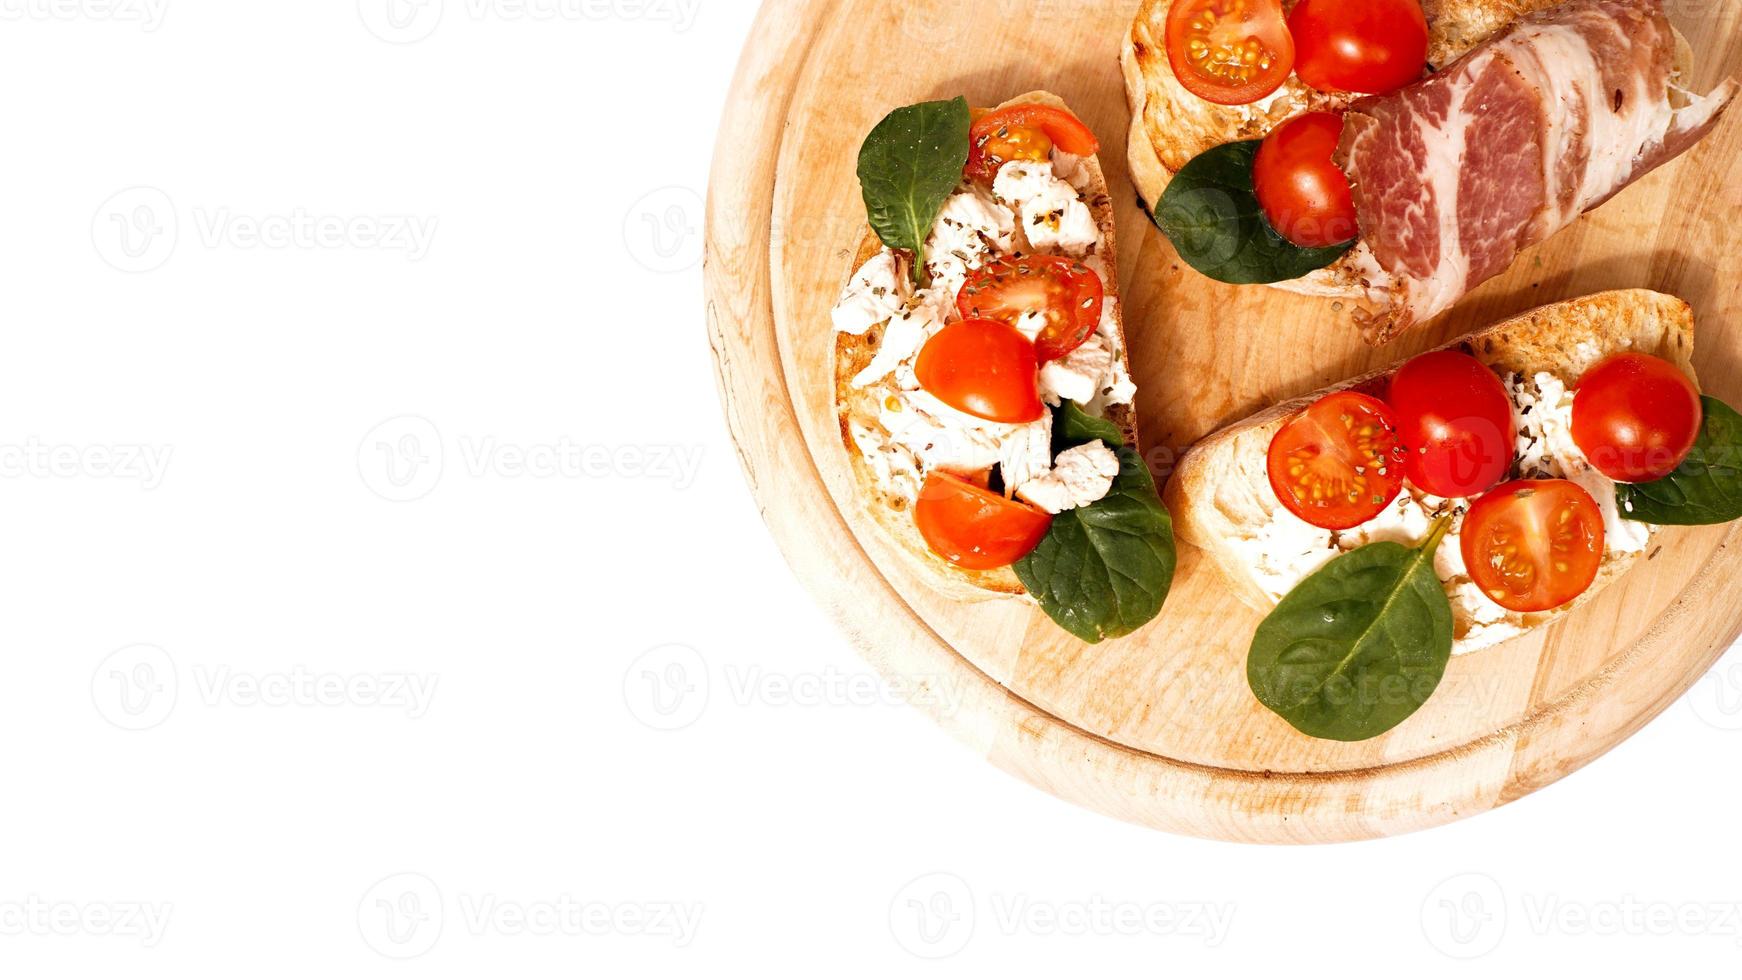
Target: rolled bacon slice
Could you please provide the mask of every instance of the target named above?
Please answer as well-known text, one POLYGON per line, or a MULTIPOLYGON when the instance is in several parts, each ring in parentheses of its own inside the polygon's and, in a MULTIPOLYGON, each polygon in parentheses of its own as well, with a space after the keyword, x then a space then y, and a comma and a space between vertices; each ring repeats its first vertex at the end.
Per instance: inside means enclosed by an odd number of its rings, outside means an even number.
POLYGON ((1504 271, 1522 250, 1548 238, 1640 177, 1689 148, 1711 129, 1739 89, 1730 79, 1700 98, 1678 86, 1677 39, 1658 0, 1573 0, 1526 16, 1429 78, 1391 95, 1359 101, 1348 111, 1336 160, 1351 178, 1362 237, 1352 256, 1370 302, 1360 317, 1369 340, 1380 344, 1448 309, 1474 287, 1504 271))

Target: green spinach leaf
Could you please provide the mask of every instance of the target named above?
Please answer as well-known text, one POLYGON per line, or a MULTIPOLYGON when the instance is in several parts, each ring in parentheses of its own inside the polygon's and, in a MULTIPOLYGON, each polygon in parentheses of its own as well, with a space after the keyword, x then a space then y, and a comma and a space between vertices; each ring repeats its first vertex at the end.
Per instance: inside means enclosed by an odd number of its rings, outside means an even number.
POLYGON ((1387 732, 1415 712, 1436 689, 1449 659, 1455 631, 1450 604, 1434 568, 1433 556, 1451 523, 1442 517, 1423 546, 1414 550, 1392 542, 1376 542, 1340 556, 1292 590, 1260 625, 1251 645, 1247 668, 1249 685, 1259 701, 1307 736, 1342 741, 1361 741, 1387 732))
MULTIPOLYGON (((1026 590, 1061 628, 1090 643, 1130 634, 1159 614, 1171 585, 1177 560, 1170 515, 1157 494, 1155 483, 1138 452, 1111 441, 1122 467, 1106 497, 1090 506, 1057 514, 1048 533, 1036 549, 1013 566, 1026 590)), ((1085 436, 1083 443, 1107 437, 1101 427, 1112 424, 1089 416, 1067 403, 1055 416, 1055 432, 1061 428, 1085 436)))
POLYGON ((1207 277, 1231 284, 1254 284, 1287 281, 1332 264, 1354 246, 1356 240, 1325 248, 1302 248, 1286 240, 1271 227, 1259 205, 1252 178, 1254 159, 1262 140, 1227 143, 1200 154, 1174 175, 1155 211, 1155 220, 1185 262, 1207 277))
POLYGON ((863 142, 858 159, 858 173, 870 225, 887 247, 913 253, 915 275, 924 285, 923 247, 941 209, 962 178, 969 151, 970 111, 965 98, 925 103, 895 109, 876 126, 863 142))
POLYGON ((1108 420, 1090 415, 1075 402, 1065 401, 1054 411, 1053 432, 1053 451, 1055 456, 1062 450, 1099 440, 1111 447, 1122 447, 1124 443, 1123 435, 1118 426, 1108 420))
POLYGON ((1616 490, 1620 514, 1627 519, 1661 525, 1704 525, 1726 523, 1742 517, 1742 416, 1718 399, 1703 396, 1704 420, 1693 450, 1680 466, 1665 478, 1646 484, 1618 484, 1616 490))

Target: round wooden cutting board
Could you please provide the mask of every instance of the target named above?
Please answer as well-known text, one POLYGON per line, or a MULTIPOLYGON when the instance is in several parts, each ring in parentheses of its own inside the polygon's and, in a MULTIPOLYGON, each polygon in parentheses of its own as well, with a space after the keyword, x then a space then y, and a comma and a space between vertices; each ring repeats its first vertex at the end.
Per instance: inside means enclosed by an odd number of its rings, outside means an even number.
MULTIPOLYGON (((1339 304, 1264 288, 1217 285, 1184 267, 1142 213, 1126 176, 1127 111, 1117 57, 1137 0, 766 0, 741 61, 719 134, 707 215, 707 318, 727 420, 763 515, 798 575, 871 662, 919 706, 997 765, 1052 793, 1113 816, 1171 831, 1250 842, 1326 842, 1388 835, 1449 822, 1508 802, 1560 778, 1616 745, 1681 695, 1742 630, 1742 555, 1736 526, 1666 531, 1649 560, 1566 621, 1453 663, 1427 707, 1384 737, 1353 745, 1305 738, 1258 704, 1247 688, 1243 660, 1259 615, 1238 603, 1205 557, 1182 543, 1177 582, 1159 619, 1131 637, 1091 647, 1072 638, 1022 599, 967 603, 940 599, 878 535, 851 484, 832 404, 830 308, 849 274, 865 218, 853 169, 862 137, 891 107, 961 94, 983 106, 1035 88, 1060 93, 1102 137, 1102 160, 1118 206, 1120 275, 1144 447, 1155 461, 1268 404, 1399 360, 1448 338, 1543 303, 1616 287, 1647 287, 1685 297, 1697 312, 1696 366, 1707 390, 1742 405, 1742 108, 1702 144, 1535 250, 1437 324, 1381 351, 1365 347, 1339 304)), ((1696 90, 1742 71, 1742 1, 1669 5, 1697 49, 1696 90)))

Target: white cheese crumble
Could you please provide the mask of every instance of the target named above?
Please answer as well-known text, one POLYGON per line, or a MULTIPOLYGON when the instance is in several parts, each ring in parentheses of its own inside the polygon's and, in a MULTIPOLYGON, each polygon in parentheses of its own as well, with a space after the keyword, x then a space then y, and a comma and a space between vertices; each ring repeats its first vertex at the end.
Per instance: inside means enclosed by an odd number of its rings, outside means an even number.
POLYGON ((1100 231, 1088 206, 1082 201, 1080 192, 1068 182, 1057 177, 1050 164, 1013 160, 1003 166, 995 179, 993 190, 997 199, 1015 207, 1020 218, 1022 230, 1033 248, 1038 251, 1060 251, 1080 259, 1101 242, 1100 231))
POLYGON ((1093 504, 1106 496, 1120 470, 1118 456, 1101 441, 1097 441, 1063 451, 1050 471, 1016 486, 1016 494, 1024 500, 1053 514, 1093 504))
POLYGON ((980 268, 997 252, 1010 252, 1014 247, 1015 217, 1011 211, 975 185, 970 184, 949 198, 941 211, 926 245, 926 264, 933 281, 928 291, 940 297, 947 297, 951 307, 970 271, 980 268))
MULTIPOLYGON (((884 323, 872 360, 850 382, 877 398, 877 424, 854 422, 849 434, 881 487, 912 504, 927 474, 932 468, 974 478, 997 466, 1010 493, 1033 492, 1036 504, 1054 513, 1095 503, 1108 492, 1119 467, 1117 455, 1099 443, 1051 456, 1051 414, 1025 426, 994 423, 956 410, 920 388, 914 369, 920 350, 945 324, 958 318, 956 298, 968 276, 997 256, 1030 246, 1038 251, 1064 251, 1083 260, 1107 283, 1110 273, 1096 251, 1103 237, 1079 191, 1094 177, 1078 158, 1058 151, 1051 166, 1040 162, 1007 185, 1028 208, 1023 221, 1039 216, 1044 220, 1017 236, 1019 200, 999 196, 967 182, 947 200, 925 244, 923 263, 932 280, 925 289, 913 290, 894 253, 885 248, 855 273, 831 314, 835 331, 859 336, 884 323)), ((1107 298, 1097 332, 1073 354, 1044 366, 1037 381, 1044 400, 1055 407, 1065 398, 1079 402, 1092 415, 1103 416, 1109 406, 1132 402, 1136 390, 1123 363, 1114 297, 1107 298)), ((1043 313, 1026 313, 1015 326, 1033 340, 1047 324, 1043 313)))
POLYGON ((833 327, 838 332, 861 336, 872 327, 885 322, 901 311, 908 297, 907 277, 901 275, 894 254, 884 248, 869 259, 852 277, 841 298, 831 312, 833 327))

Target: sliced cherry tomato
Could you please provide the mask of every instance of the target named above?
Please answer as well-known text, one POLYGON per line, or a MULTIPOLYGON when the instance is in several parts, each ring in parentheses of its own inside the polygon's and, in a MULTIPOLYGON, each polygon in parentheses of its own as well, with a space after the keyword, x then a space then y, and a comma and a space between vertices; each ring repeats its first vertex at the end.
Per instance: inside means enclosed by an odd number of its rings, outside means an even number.
POLYGON ((1099 276, 1081 262, 1059 256, 1000 256, 968 277, 958 295, 957 305, 962 317, 992 319, 1015 326, 1024 313, 1040 313, 1047 323, 1034 341, 1039 361, 1059 359, 1077 348, 1098 330, 1104 303, 1104 286, 1099 276))
POLYGON ((1575 388, 1571 432, 1575 442, 1597 470, 1615 481, 1634 483, 1650 482, 1668 475, 1686 459, 1698 436, 1703 420, 1703 408, 1695 384, 1670 361, 1639 353, 1621 353, 1604 360, 1585 373, 1575 388))
POLYGON ((1053 146, 1073 155, 1086 156, 1098 153, 1099 143, 1093 132, 1074 115, 1065 109, 1037 104, 1022 104, 982 113, 974 120, 970 133, 970 155, 964 171, 968 177, 990 184, 1004 164, 1013 160, 1049 161, 1053 146))
POLYGON ((1309 523, 1329 530, 1346 530, 1371 520, 1396 498, 1403 486, 1404 445, 1398 438, 1395 418, 1390 408, 1375 398, 1352 391, 1341 391, 1322 398, 1282 427, 1271 442, 1267 457, 1270 483, 1287 510, 1309 523))
POLYGON ((1420 489, 1440 497, 1472 497, 1502 482, 1512 465, 1516 440, 1513 406, 1498 375, 1473 357, 1460 351, 1444 350, 1427 353, 1404 364, 1393 376, 1387 400, 1397 414, 1400 435, 1409 452, 1405 475, 1420 489))
POLYGON ((1174 75, 1188 91, 1211 102, 1228 105, 1248 104, 1276 91, 1292 73, 1296 49, 1287 28, 1280 0, 1174 0, 1167 17, 1166 40, 1169 58, 1174 75))
POLYGON ((1321 91, 1385 94, 1420 80, 1427 63, 1429 29, 1420 0, 1300 0, 1290 12, 1287 23, 1296 47, 1295 71, 1303 82, 1321 91))
POLYGON ((917 527, 935 554, 962 568, 984 570, 1008 566, 1033 551, 1049 530, 1053 516, 1022 501, 1009 498, 954 475, 934 470, 926 478, 914 510, 917 527))
POLYGON ((1469 576, 1488 598, 1505 608, 1520 612, 1540 612, 1560 607, 1581 595, 1596 579, 1604 553, 1604 527, 1600 509, 1590 494, 1577 484, 1563 480, 1524 480, 1503 484, 1473 503, 1462 526, 1460 545, 1469 576))
POLYGON ((1272 228, 1289 241, 1305 248, 1321 248, 1345 243, 1359 236, 1358 221, 1348 178, 1332 159, 1344 124, 1341 115, 1321 112, 1302 115, 1280 125, 1265 138, 1254 160, 1253 181, 1257 198, 1272 228))
POLYGON ((1027 423, 1041 418, 1045 410, 1038 391, 1038 361, 1034 344, 1011 325, 988 319, 962 319, 945 327, 925 343, 914 366, 921 387, 953 408, 992 421, 1004 423, 1027 423))

